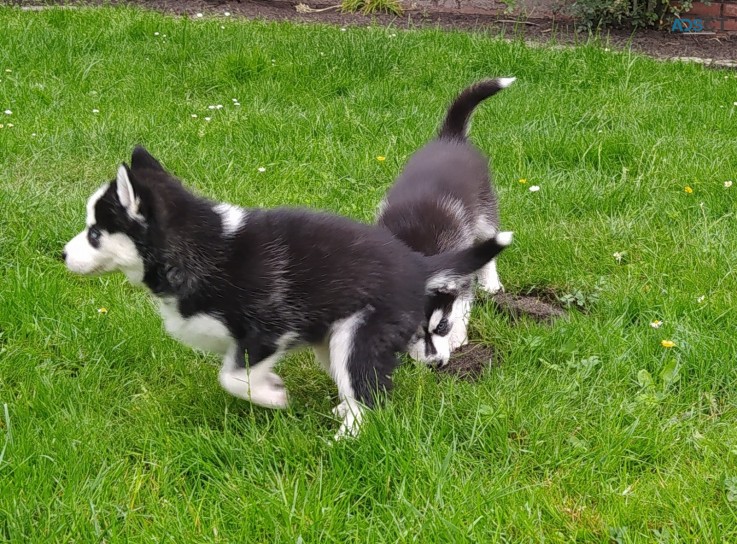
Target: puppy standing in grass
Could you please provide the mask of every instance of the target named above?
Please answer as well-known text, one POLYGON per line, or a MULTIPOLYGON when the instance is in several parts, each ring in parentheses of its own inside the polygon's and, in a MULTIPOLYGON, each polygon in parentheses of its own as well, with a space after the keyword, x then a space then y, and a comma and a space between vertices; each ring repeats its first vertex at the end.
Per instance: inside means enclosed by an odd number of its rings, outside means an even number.
MULTIPOLYGON (((438 136, 414 154, 379 206, 377 223, 390 231, 412 249, 428 256, 466 249, 477 243, 493 239, 499 231, 499 218, 496 194, 491 184, 487 158, 467 138, 467 127, 471 114, 479 103, 512 84, 516 78, 498 78, 479 82, 463 90, 450 107, 438 136)), ((446 365, 452 351, 467 343, 467 330, 473 298, 473 275, 464 278, 452 277, 446 283, 436 282, 427 300, 424 322, 410 341, 408 350, 411 357, 434 366, 446 365)), ((494 258, 476 274, 480 288, 492 294, 502 290, 494 258)))
POLYGON ((333 215, 296 209, 245 209, 230 204, 210 202, 189 192, 143 148, 134 149, 130 166, 120 165, 116 179, 100 187, 87 202, 86 228, 65 245, 63 257, 71 272, 86 274, 122 271, 133 284, 143 284, 158 301, 165 327, 171 336, 192 347, 221 355, 224 361, 218 378, 225 391, 264 407, 286 408, 288 398, 282 380, 271 370, 286 351, 311 344, 320 363, 336 382, 341 401, 333 412, 343 420, 335 438, 357 433, 364 405, 372 408, 379 394, 391 385, 391 374, 397 363, 396 353, 404 350, 422 318, 426 290, 467 276, 488 263, 511 242, 512 233, 502 233, 473 248, 428 258, 412 251, 385 230, 333 215))

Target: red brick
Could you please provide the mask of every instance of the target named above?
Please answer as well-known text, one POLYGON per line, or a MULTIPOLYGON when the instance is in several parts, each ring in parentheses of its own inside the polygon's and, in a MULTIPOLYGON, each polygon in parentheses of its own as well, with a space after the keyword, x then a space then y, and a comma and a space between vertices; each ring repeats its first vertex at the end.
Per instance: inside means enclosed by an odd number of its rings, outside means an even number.
POLYGON ((686 17, 690 15, 709 16, 720 16, 722 7, 721 3, 712 2, 712 3, 708 5, 701 2, 694 2, 692 8, 687 12, 686 17))
POLYGON ((737 31, 737 20, 733 19, 726 19, 724 20, 723 21, 723 30, 728 31, 737 31))
POLYGON ((724 4, 723 11, 723 16, 726 17, 737 17, 737 4, 724 4))
POLYGON ((710 19, 704 20, 703 27, 704 25, 704 30, 715 31, 721 31, 721 19, 710 19))

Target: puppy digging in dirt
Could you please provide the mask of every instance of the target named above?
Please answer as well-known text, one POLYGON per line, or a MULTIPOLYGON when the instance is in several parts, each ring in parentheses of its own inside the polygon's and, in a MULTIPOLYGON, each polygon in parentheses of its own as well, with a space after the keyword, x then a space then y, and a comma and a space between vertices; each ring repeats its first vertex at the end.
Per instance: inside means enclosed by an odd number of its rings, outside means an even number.
MULTIPOLYGON (((462 91, 450 106, 438 136, 413 155, 379 206, 377 224, 384 227, 414 250, 428 256, 467 249, 478 243, 493 239, 499 231, 497 196, 491 184, 488 160, 467 138, 467 128, 472 112, 484 100, 512 84, 516 78, 498 78, 478 82, 462 91)), ((466 277, 435 281, 427 300, 424 321, 410 342, 408 352, 413 359, 435 366, 447 365, 452 351, 468 343, 467 331, 473 296, 473 274, 466 277)), ((503 290, 494 259, 475 273, 480 289, 492 294, 503 290)))
POLYGON ((391 384, 391 374, 397 363, 396 353, 404 350, 423 317, 426 291, 473 273, 499 254, 511 241, 512 233, 504 233, 465 250, 429 257, 415 253, 383 229, 336 216, 299 209, 248 209, 225 203, 216 203, 192 194, 147 151, 139 147, 134 150, 130 166, 120 165, 116 178, 98 189, 87 202, 86 228, 65 245, 63 258, 69 270, 82 275, 122 271, 131 283, 146 287, 157 301, 168 334, 191 347, 222 356, 219 384, 229 393, 264 407, 285 408, 289 401, 281 378, 272 371, 274 365, 287 351, 311 345, 320 364, 335 381, 341 401, 333 413, 343 420, 335 438, 357 434, 364 407, 372 407, 391 384))

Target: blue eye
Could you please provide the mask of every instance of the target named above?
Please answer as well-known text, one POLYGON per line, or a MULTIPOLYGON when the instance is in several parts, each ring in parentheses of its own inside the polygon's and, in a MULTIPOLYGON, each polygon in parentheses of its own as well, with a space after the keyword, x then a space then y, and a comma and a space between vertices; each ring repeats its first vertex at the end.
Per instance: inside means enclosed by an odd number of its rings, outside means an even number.
POLYGON ((447 318, 442 318, 436 327, 434 333, 441 336, 447 334, 449 330, 449 324, 447 318))
POLYGON ((88 232, 87 237, 88 237, 88 241, 92 247, 97 249, 100 245, 101 231, 96 226, 92 226, 88 228, 88 232))

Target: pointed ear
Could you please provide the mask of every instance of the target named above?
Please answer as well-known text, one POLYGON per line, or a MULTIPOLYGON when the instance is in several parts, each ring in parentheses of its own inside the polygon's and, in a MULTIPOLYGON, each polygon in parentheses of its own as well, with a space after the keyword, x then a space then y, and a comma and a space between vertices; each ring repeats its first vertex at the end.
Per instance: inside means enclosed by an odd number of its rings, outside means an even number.
POLYGON ((458 281, 452 280, 445 283, 439 284, 434 290, 436 293, 449 295, 456 296, 460 293, 460 287, 458 281))
POLYGON ((164 171, 163 167, 143 146, 136 146, 133 151, 131 161, 131 170, 147 169, 164 171))
POLYGON ((118 170, 116 180, 117 195, 120 202, 130 216, 134 218, 141 217, 138 210, 139 204, 139 200, 136 194, 133 186, 130 180, 128 168, 125 164, 121 164, 118 170))

